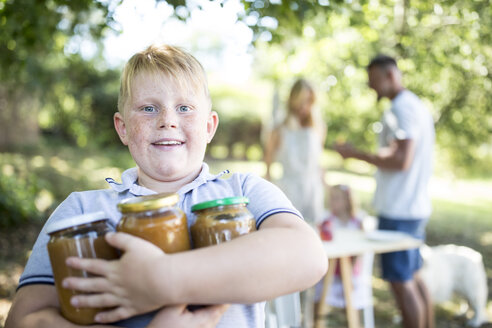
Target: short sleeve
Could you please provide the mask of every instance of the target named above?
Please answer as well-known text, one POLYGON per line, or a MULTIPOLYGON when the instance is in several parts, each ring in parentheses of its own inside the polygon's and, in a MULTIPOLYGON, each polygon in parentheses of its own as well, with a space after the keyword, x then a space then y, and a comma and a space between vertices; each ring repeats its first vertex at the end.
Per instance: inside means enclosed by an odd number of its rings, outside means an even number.
POLYGON ((418 138, 418 126, 417 115, 416 110, 413 105, 412 99, 407 99, 406 95, 402 95, 402 97, 396 100, 393 105, 391 111, 394 116, 395 120, 395 124, 392 130, 394 135, 395 139, 399 140, 410 139, 414 139, 418 138))
POLYGON ((301 214, 292 204, 285 194, 274 184, 262 178, 252 174, 248 174, 243 182, 243 194, 251 200, 247 207, 256 219, 256 227, 258 228, 265 219, 274 214, 281 213, 290 213, 302 218, 301 214))

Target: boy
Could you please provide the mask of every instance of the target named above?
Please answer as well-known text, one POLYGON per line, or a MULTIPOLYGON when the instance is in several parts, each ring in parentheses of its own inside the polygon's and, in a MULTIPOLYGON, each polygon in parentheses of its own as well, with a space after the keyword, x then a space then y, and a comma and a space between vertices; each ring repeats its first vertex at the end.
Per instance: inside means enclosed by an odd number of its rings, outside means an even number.
MULTIPOLYGON (((262 327, 264 323, 264 305, 262 301, 309 287, 318 281, 326 271, 327 261, 319 239, 279 189, 259 177, 248 174, 234 174, 228 179, 220 179, 222 174, 212 176, 203 160, 206 146, 211 140, 218 125, 218 115, 212 109, 204 70, 195 58, 179 49, 168 46, 152 46, 131 58, 123 71, 117 112, 114 116, 115 128, 123 144, 127 145, 138 167, 123 172, 121 185, 108 178, 111 189, 73 193, 60 205, 50 218, 49 222, 71 216, 103 209, 115 225, 120 217, 115 205, 122 199, 159 192, 177 192, 180 197, 179 207, 191 218, 190 209, 193 204, 211 199, 235 196, 247 196, 250 200, 249 210, 254 214, 258 231, 217 246, 168 255, 152 244, 138 238, 121 233, 107 235, 108 242, 123 251, 124 255, 118 261, 86 260, 70 259, 67 263, 76 268, 81 268, 102 276, 98 278, 67 278, 63 286, 92 293, 72 298, 72 304, 79 307, 109 307, 113 309, 96 315, 96 321, 127 327, 205 326, 194 318, 199 315, 212 327, 218 321, 218 327, 262 327), (227 306, 217 306, 190 313, 183 307, 169 307, 173 304, 216 304, 235 303, 220 317, 227 306)), ((60 316, 46 245, 48 238, 43 228, 39 236, 21 279, 7 322, 7 327, 76 327, 60 316)))

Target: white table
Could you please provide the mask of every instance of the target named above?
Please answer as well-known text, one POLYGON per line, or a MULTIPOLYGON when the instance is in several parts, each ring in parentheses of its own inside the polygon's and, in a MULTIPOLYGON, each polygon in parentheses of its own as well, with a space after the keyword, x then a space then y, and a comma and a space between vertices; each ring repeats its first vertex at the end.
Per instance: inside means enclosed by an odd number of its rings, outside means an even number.
MULTIPOLYGON (((337 229, 334 233, 333 240, 322 242, 329 261, 329 269, 324 279, 322 292, 317 313, 320 314, 324 312, 326 296, 332 283, 335 271, 336 259, 340 259, 340 271, 343 287, 346 306, 346 312, 349 328, 357 328, 360 326, 359 317, 356 310, 352 305, 352 268, 351 257, 370 252, 378 254, 417 248, 422 244, 422 241, 404 233, 387 231, 382 232, 377 230, 372 232, 366 233, 362 231, 350 229, 337 229)), ((315 321, 316 327, 321 327, 320 315, 319 314, 315 321)))

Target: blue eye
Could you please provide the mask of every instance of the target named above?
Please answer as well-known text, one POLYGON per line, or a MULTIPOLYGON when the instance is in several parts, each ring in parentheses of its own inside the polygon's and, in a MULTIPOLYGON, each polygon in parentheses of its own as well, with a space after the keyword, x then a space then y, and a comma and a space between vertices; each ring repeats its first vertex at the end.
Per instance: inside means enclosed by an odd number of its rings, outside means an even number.
POLYGON ((183 105, 178 107, 178 112, 182 112, 182 113, 191 111, 191 108, 189 106, 183 105))
POLYGON ((142 111, 150 113, 155 112, 156 110, 154 106, 146 106, 142 108, 142 111))

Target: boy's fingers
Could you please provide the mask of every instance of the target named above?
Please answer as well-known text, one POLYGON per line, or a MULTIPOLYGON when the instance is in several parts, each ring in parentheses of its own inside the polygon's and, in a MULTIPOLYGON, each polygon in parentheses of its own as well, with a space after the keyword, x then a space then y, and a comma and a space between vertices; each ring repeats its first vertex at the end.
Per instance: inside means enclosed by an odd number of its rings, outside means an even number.
POLYGON ((204 319, 211 320, 217 324, 220 319, 225 312, 226 312, 230 305, 228 304, 222 304, 218 305, 211 305, 198 310, 194 311, 194 314, 202 316, 204 319))
POLYGON ((83 308, 98 308, 113 307, 121 305, 121 300, 113 294, 103 293, 105 294, 89 295, 81 295, 73 296, 70 301, 74 307, 83 308))
POLYGON ((221 305, 217 305, 215 311, 217 322, 219 321, 225 312, 229 309, 230 305, 228 304, 223 304, 221 305))
POLYGON ((106 240, 110 245, 123 251, 127 251, 133 248, 137 247, 141 244, 149 244, 157 248, 158 247, 149 242, 140 238, 131 235, 126 233, 120 232, 114 233, 107 233, 105 236, 106 240))
POLYGON ((230 304, 217 304, 219 305, 214 305, 210 306, 210 310, 215 312, 220 315, 224 314, 230 306, 230 304))
POLYGON ((166 310, 175 311, 181 314, 185 312, 187 309, 187 305, 185 304, 180 304, 178 305, 174 305, 165 307, 164 309, 166 310))
POLYGON ((137 314, 136 312, 127 308, 123 307, 119 307, 115 309, 110 311, 103 312, 99 312, 95 317, 95 321, 101 323, 108 323, 115 322, 121 320, 123 320, 133 316, 137 314))
POLYGON ((81 270, 89 272, 96 275, 103 275, 101 276, 107 275, 110 269, 110 265, 109 261, 104 260, 100 259, 86 259, 74 257, 67 257, 66 264, 70 267, 81 270))
POLYGON ((63 280, 62 284, 63 288, 76 290, 86 292, 100 293, 103 292, 112 291, 113 288, 106 278, 88 278, 68 277, 63 280))

